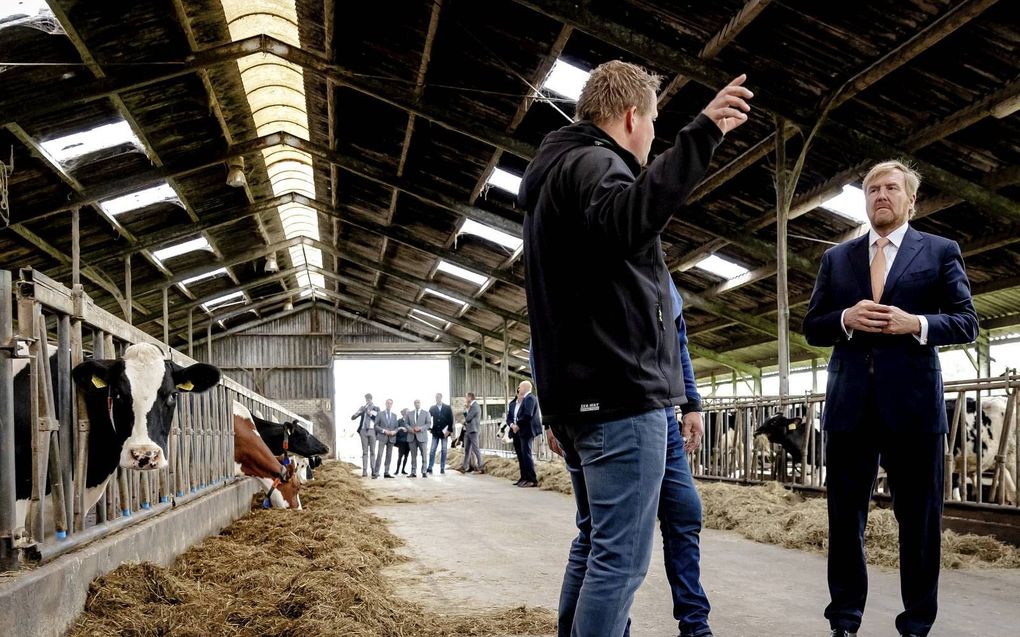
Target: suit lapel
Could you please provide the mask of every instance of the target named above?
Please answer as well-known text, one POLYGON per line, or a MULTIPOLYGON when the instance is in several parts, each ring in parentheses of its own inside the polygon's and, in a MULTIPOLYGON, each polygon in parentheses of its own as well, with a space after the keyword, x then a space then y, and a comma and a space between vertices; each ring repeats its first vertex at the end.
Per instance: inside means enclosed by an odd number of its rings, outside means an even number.
POLYGON ((862 298, 872 299, 873 295, 871 287, 869 249, 869 233, 863 236, 854 240, 847 253, 851 268, 862 292, 862 298))
POLYGON ((881 301, 885 303, 899 279, 903 275, 919 252, 923 241, 923 236, 917 231, 909 227, 903 241, 897 252, 896 256, 886 280, 881 301))

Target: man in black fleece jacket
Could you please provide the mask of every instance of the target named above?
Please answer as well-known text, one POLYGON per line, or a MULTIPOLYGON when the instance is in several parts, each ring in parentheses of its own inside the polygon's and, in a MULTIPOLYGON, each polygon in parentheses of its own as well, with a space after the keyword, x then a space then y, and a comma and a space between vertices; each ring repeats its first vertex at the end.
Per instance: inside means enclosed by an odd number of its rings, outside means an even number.
POLYGON ((579 532, 571 547, 559 603, 559 636, 622 635, 633 597, 647 570, 665 459, 666 425, 665 407, 685 402, 670 288, 659 235, 706 172, 713 152, 725 133, 746 121, 751 95, 741 75, 718 93, 701 114, 678 134, 674 146, 657 157, 643 172, 654 135, 658 78, 631 64, 613 61, 594 69, 577 103, 577 122, 547 135, 524 175, 518 199, 525 209, 524 240, 527 296, 537 383, 554 450, 562 448, 573 483, 579 532))

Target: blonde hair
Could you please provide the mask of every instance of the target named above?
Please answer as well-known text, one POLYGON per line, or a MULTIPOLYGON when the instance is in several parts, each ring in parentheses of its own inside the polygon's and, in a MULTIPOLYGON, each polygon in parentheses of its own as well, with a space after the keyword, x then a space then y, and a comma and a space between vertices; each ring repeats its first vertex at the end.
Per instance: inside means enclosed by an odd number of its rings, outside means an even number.
POLYGON ((590 120, 598 124, 603 124, 623 115, 631 106, 637 107, 638 113, 644 115, 651 111, 656 101, 656 96, 662 77, 649 73, 639 66, 616 60, 601 65, 592 71, 577 102, 576 120, 590 120))
MULTIPOLYGON (((870 182, 879 177, 895 170, 900 172, 904 175, 905 192, 908 197, 913 198, 916 194, 918 190, 922 179, 920 174, 915 170, 904 163, 896 160, 887 160, 874 165, 865 176, 862 183, 862 188, 866 194, 870 182)), ((916 211, 912 203, 910 211, 910 216, 912 219, 916 211)))

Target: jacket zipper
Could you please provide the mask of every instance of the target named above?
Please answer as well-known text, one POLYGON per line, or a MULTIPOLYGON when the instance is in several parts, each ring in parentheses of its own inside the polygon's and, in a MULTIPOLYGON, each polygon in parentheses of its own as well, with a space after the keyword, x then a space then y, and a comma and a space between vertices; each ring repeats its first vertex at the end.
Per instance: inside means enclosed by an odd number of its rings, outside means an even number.
POLYGON ((661 375, 666 382, 668 391, 668 398, 671 398, 673 394, 672 385, 672 379, 669 378, 662 365, 662 350, 664 338, 664 324, 662 310, 661 286, 659 280, 659 276, 654 257, 651 264, 656 290, 656 308, 660 332, 657 342, 656 353, 656 359, 661 375))

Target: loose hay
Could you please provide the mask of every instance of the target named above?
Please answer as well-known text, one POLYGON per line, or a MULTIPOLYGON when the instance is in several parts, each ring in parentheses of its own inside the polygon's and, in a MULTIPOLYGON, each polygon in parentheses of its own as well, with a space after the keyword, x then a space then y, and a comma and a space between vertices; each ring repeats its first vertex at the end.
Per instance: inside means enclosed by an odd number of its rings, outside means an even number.
POLYGON ((370 502, 348 464, 334 462, 325 464, 302 494, 304 511, 255 508, 251 514, 186 552, 169 569, 149 564, 126 564, 91 584, 85 609, 71 635, 141 637, 170 635, 184 637, 212 635, 286 637, 328 635, 359 637, 450 636, 545 634, 555 632, 555 615, 550 610, 522 607, 471 614, 438 614, 399 596, 379 573, 386 567, 407 560, 394 551, 402 542, 388 531, 384 521, 366 512, 370 502))
MULTIPOLYGON (((776 482, 760 486, 749 486, 710 482, 697 482, 702 501, 705 528, 734 531, 754 541, 825 554, 828 547, 828 533, 826 503, 825 498, 806 498, 776 482)), ((971 534, 959 534, 947 529, 942 536, 942 567, 947 569, 1020 568, 1020 549, 990 537, 971 534)), ((887 567, 898 567, 898 528, 893 511, 872 505, 865 540, 867 563, 887 567)), ((541 488, 571 495, 572 491, 569 475, 562 460, 536 463, 541 488)), ((485 471, 493 476, 515 478, 519 476, 516 459, 486 456, 485 471)), ((463 462, 460 454, 456 464, 463 462)))

